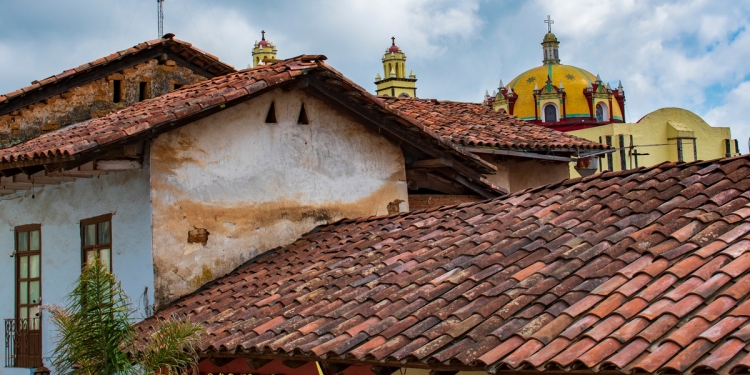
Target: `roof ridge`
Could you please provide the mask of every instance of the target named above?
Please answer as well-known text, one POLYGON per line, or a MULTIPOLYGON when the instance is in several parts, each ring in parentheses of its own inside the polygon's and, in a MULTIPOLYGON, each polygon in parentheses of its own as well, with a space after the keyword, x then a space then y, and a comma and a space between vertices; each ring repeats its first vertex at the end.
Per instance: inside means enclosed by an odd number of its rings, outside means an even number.
POLYGON ((171 37, 149 40, 139 43, 134 46, 115 52, 92 61, 86 62, 79 66, 65 70, 60 73, 38 80, 32 81, 32 84, 4 94, 0 94, 0 105, 11 101, 16 98, 50 85, 55 84, 64 79, 81 74, 95 68, 103 67, 110 63, 158 45, 172 43, 184 46, 215 61, 217 66, 222 66, 226 70, 237 71, 232 66, 223 62, 216 56, 206 52, 194 46, 188 42, 173 38, 173 34, 166 34, 171 37))

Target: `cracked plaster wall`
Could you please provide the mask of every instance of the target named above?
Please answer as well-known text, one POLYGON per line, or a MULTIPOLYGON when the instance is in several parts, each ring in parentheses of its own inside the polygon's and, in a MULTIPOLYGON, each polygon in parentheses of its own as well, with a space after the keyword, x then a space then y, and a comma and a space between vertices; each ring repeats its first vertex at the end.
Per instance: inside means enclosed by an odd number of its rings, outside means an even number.
POLYGON ((260 253, 292 242, 318 225, 334 222, 339 219, 388 214, 388 203, 401 199, 400 211, 409 210, 403 155, 399 147, 382 136, 310 95, 298 90, 288 92, 278 89, 160 136, 153 141, 151 149, 152 162, 153 248, 157 308, 229 272, 260 253), (208 241, 188 241, 189 232, 204 228, 208 233, 208 241), (277 123, 269 124, 265 121, 271 102, 275 103, 277 123), (310 121, 309 125, 296 124, 302 102, 310 121))

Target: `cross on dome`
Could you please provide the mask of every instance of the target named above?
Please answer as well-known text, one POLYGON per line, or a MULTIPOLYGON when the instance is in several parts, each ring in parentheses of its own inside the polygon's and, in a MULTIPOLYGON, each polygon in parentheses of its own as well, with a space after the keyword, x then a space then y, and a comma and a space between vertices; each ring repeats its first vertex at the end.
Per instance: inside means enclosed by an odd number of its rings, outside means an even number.
POLYGON ((261 31, 262 35, 262 40, 265 40, 265 31, 263 30, 261 31))
POLYGON ((548 24, 548 32, 551 33, 551 25, 555 23, 553 22, 555 21, 551 20, 550 15, 548 15, 547 20, 543 21, 548 24))

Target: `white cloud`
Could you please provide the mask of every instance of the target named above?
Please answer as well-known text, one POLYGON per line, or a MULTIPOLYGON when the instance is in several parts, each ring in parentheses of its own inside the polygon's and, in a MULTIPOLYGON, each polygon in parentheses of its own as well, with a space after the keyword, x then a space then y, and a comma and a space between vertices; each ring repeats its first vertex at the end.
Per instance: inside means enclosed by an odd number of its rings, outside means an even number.
POLYGON ((728 126, 732 128, 732 137, 739 140, 741 153, 748 153, 748 140, 750 137, 750 123, 748 120, 747 112, 750 107, 750 82, 746 81, 733 88, 726 97, 725 102, 720 106, 711 109, 705 114, 704 119, 710 124, 714 126, 728 126))

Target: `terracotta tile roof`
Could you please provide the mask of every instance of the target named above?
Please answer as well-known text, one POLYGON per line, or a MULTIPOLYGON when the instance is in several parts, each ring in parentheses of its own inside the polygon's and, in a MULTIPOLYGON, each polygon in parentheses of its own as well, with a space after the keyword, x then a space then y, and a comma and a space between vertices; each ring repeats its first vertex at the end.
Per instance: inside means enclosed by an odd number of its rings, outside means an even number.
POLYGON ((242 356, 266 355, 335 361, 357 361, 394 367, 426 364, 435 369, 535 370, 660 371, 727 374, 750 369, 750 306, 750 155, 736 158, 686 164, 669 163, 636 171, 610 172, 515 193, 509 197, 388 216, 350 220, 324 227, 279 250, 269 252, 171 305, 137 326, 143 334, 156 320, 178 314, 204 324, 208 331, 201 348, 207 357, 218 353, 242 356))
POLYGON ((461 145, 470 146, 479 146, 506 149, 606 149, 605 145, 523 121, 513 116, 494 111, 481 104, 447 101, 431 99, 397 98, 383 98, 389 107, 404 115, 415 119, 423 123, 443 137, 461 145))
POLYGON ((219 106, 233 99, 246 96, 300 75, 306 70, 317 66, 313 60, 293 59, 284 64, 262 67, 218 77, 191 85, 159 97, 137 103, 107 116, 72 125, 53 132, 47 133, 15 146, 0 150, 0 169, 3 163, 38 160, 43 164, 45 159, 59 157, 70 157, 95 148, 118 142, 176 121, 208 108, 219 106))
POLYGON ((12 92, 0 95, 0 106, 15 99, 44 89, 74 77, 86 74, 92 71, 147 50, 152 50, 161 47, 165 47, 171 52, 197 66, 203 68, 215 75, 221 75, 236 71, 233 67, 222 62, 215 56, 196 48, 192 44, 169 37, 147 41, 132 47, 81 65, 77 67, 39 81, 34 81, 31 85, 12 92))

